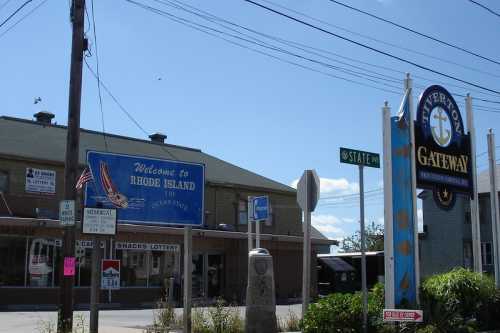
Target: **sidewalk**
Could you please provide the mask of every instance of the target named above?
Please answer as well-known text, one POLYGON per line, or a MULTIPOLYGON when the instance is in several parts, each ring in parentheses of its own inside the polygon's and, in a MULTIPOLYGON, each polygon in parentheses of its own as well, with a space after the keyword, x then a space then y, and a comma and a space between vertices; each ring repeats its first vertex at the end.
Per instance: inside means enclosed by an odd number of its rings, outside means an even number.
MULTIPOLYGON (((152 309, 147 309, 143 310, 103 310, 99 312, 99 333, 142 333, 145 328, 153 323, 153 313, 152 309)), ((57 314, 54 310, 49 312, 0 312, 0 333, 48 333, 39 329, 40 324, 51 322, 56 324, 57 318, 57 314)), ((277 316, 281 318, 287 316, 290 310, 300 317, 301 313, 301 304, 294 305, 278 305, 276 309, 277 316)), ((74 317, 83 316, 87 325, 89 322, 89 311, 74 311, 74 317)), ((245 312, 245 307, 237 307, 243 319, 245 312)), ((176 315, 182 315, 183 308, 175 308, 176 315)))

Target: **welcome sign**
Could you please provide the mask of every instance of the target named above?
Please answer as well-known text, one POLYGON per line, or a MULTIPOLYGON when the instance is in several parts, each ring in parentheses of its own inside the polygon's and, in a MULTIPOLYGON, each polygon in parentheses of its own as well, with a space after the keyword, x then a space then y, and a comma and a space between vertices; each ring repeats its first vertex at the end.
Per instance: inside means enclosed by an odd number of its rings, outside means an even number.
POLYGON ((93 151, 88 151, 87 156, 87 162, 93 178, 86 186, 85 197, 85 205, 91 207, 116 208, 118 223, 171 225, 193 225, 198 226, 203 224, 204 199, 204 172, 205 168, 203 164, 157 159, 93 151))
POLYGON ((454 201, 453 192, 459 192, 468 194, 472 193, 470 138, 465 132, 459 108, 450 93, 441 86, 434 85, 427 88, 421 95, 417 111, 417 118, 415 126, 415 146, 417 186, 421 188, 429 188, 433 190, 436 201, 442 208, 452 208, 454 201))

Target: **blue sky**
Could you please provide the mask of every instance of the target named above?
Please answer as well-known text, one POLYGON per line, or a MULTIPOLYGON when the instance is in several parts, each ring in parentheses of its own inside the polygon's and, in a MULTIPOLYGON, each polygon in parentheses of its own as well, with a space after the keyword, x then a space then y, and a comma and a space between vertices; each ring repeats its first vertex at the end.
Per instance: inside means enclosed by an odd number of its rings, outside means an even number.
MULTIPOLYGON (((397 79, 389 89, 398 93, 391 93, 337 79, 283 62, 213 37, 149 12, 123 0, 107 1, 96 0, 94 4, 101 78, 105 84, 147 132, 164 131, 170 143, 199 148, 208 153, 283 183, 291 184, 308 168, 315 168, 322 179, 322 196, 349 195, 358 192, 358 171, 356 167, 339 163, 339 147, 343 146, 382 153, 381 108, 386 99, 396 114, 402 96, 403 72, 431 80, 416 79, 415 84, 423 87, 442 80, 449 91, 500 101, 494 93, 480 94, 477 88, 458 88, 466 86, 396 61, 267 12, 240 0, 182 0, 187 4, 267 34, 305 44, 373 65, 386 67, 390 70, 363 65, 357 65, 397 79)), ((30 119, 34 113, 43 109, 55 113, 58 124, 66 124, 67 114, 71 30, 68 1, 47 0, 37 11, 6 33, 13 20, 0 29, 0 80, 1 114, 30 119), (34 97, 42 97, 42 103, 33 104, 34 97)), ((435 69, 500 91, 500 65, 493 64, 400 30, 325 0, 306 1, 292 0, 272 0, 276 4, 288 7, 330 24, 304 19, 331 31, 435 69), (346 29, 434 57, 428 57, 367 39, 339 29, 346 29), (436 57, 457 63, 461 66, 439 61, 436 57), (481 71, 473 71, 462 66, 473 67, 481 71)), ((466 0, 426 1, 390 0, 343 0, 343 2, 500 61, 500 19, 466 0)), ((316 211, 312 222, 329 237, 340 238, 357 230, 359 215, 355 197, 332 205, 323 199, 316 211)), ((84 67, 81 126, 88 129, 102 130, 96 81, 84 67)), ((107 132, 141 138, 146 136, 122 112, 103 90, 104 123, 107 132)), ((500 114, 476 110, 478 154, 486 151, 486 129, 500 130, 500 114)), ((379 192, 372 192, 367 198, 366 221, 382 222, 383 200, 379 192)), ((384 88, 378 84, 289 56, 279 56, 324 72, 384 88)), ((382 185, 382 169, 366 169, 365 190, 379 189, 382 185)), ((181 17, 215 27, 199 18, 151 0, 137 0, 181 17)), ((24 2, 20 0, 0 0, 0 22, 24 2)), ((87 59, 95 69, 95 41, 87 20, 86 27, 93 55, 87 59)), ((328 59, 309 56, 341 67, 331 59, 347 61, 330 54, 328 59)), ((494 1, 481 0, 499 13, 500 4, 494 1)), ((35 0, 19 14, 24 14, 43 1, 35 0)), ((484 107, 500 109, 500 104, 476 102, 484 107)), ((477 160, 481 170, 486 167, 486 155, 477 160)), ((418 97, 423 88, 415 88, 414 99, 418 97)), ((460 106, 464 99, 457 97, 460 106)))

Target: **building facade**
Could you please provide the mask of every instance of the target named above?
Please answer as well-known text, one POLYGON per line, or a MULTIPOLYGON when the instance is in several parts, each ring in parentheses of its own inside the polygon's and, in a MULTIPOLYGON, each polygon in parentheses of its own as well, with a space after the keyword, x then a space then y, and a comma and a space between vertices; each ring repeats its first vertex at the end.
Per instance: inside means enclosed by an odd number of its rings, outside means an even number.
MULTIPOLYGON (((151 141, 91 131, 81 130, 79 168, 84 170, 86 163, 85 157, 88 150, 106 151, 116 153, 205 164, 204 226, 193 230, 193 299, 202 303, 221 297, 233 302, 244 303, 246 289, 248 248, 247 233, 247 197, 254 195, 269 195, 272 215, 261 227, 261 245, 273 254, 277 301, 284 302, 301 297, 302 252, 302 213, 296 202, 296 191, 292 188, 246 170, 195 149, 167 144, 163 135, 150 135, 151 141)), ((59 201, 63 199, 66 127, 52 124, 52 114, 42 112, 37 114, 35 121, 0 116, 0 295, 0 309, 31 308, 53 308, 58 302, 59 273, 61 269, 62 229, 58 220, 59 201)), ((182 261, 183 241, 183 228, 174 226, 155 226, 118 223, 116 236, 105 238, 101 243, 102 258, 121 259, 120 290, 101 292, 101 302, 110 307, 124 307, 151 306, 161 297, 166 285, 172 285, 176 302, 181 300, 183 273, 182 261)), ((92 239, 80 233, 81 225, 77 220, 76 252, 75 307, 85 307, 89 303, 92 239)), ((313 256, 337 242, 327 239, 318 233, 313 233, 313 256)), ((316 270, 312 268, 311 293, 316 295, 316 270)), ((81 193, 77 205, 77 217, 81 216, 83 200, 81 193)))
MULTIPOLYGON (((463 195, 457 195, 454 207, 450 210, 444 210, 438 207, 431 191, 424 191, 418 196, 422 199, 423 219, 423 231, 420 235, 420 262, 421 276, 424 277, 448 271, 456 267, 462 267, 473 269, 472 252, 472 233, 470 199, 463 195)), ((485 170, 478 175, 479 209, 481 248, 481 254, 483 271, 493 275, 493 239, 491 213, 489 179, 489 171, 485 170)), ((496 166, 497 177, 500 177, 500 165, 496 166)))

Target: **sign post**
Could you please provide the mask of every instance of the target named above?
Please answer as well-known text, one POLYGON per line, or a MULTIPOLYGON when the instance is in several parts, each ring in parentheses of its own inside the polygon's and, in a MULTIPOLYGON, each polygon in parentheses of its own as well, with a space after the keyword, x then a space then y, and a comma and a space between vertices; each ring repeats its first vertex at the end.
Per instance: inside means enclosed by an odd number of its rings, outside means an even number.
POLYGON ((496 175, 497 174, 496 169, 495 142, 494 134, 491 128, 487 134, 489 165, 490 191, 490 201, 492 226, 493 240, 493 251, 495 284, 497 288, 500 288, 500 242, 499 244, 500 230, 499 203, 498 198, 498 183, 496 175))
POLYGON ((100 289, 99 285, 101 281, 101 271, 100 267, 101 261, 101 252, 100 247, 102 235, 109 235, 111 236, 116 234, 116 224, 117 218, 116 209, 112 208, 91 208, 85 207, 83 214, 82 233, 94 235, 93 240, 92 265, 91 278, 90 322, 89 329, 90 333, 98 333, 99 307, 99 303, 100 289))
POLYGON ((253 248, 252 226, 253 219, 252 215, 253 209, 253 197, 249 195, 248 200, 247 219, 248 242, 248 250, 249 254, 250 252, 253 248))
POLYGON ((251 212, 252 216, 252 220, 254 220, 256 225, 256 248, 260 248, 260 224, 262 220, 268 219, 269 213, 269 200, 268 196, 260 196, 258 197, 250 197, 252 202, 252 210, 251 212))
POLYGON ((345 148, 340 148, 340 162, 343 163, 358 165, 359 171, 360 197, 360 223, 361 245, 361 277, 362 283, 363 305, 363 332, 366 333, 367 331, 368 296, 367 290, 366 271, 366 251, 365 230, 364 207, 364 177, 363 170, 364 166, 378 168, 380 168, 380 158, 379 154, 361 151, 345 148))
POLYGON ((304 214, 304 218, 303 229, 304 233, 303 250, 303 270, 302 293, 302 317, 303 319, 308 307, 310 296, 310 274, 311 244, 310 238, 311 226, 311 213, 315 208, 320 195, 320 180, 315 170, 305 170, 297 185, 297 202, 302 209, 304 214))

